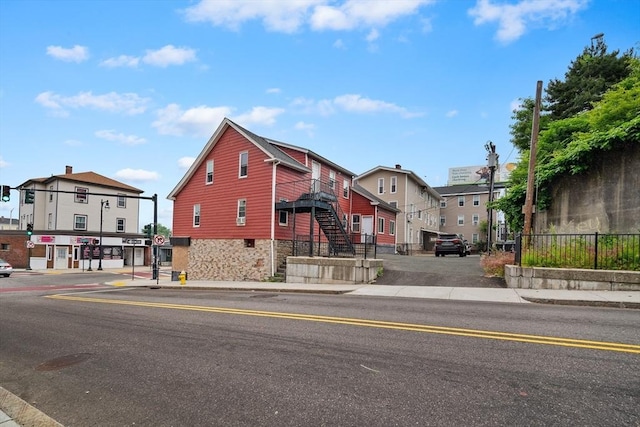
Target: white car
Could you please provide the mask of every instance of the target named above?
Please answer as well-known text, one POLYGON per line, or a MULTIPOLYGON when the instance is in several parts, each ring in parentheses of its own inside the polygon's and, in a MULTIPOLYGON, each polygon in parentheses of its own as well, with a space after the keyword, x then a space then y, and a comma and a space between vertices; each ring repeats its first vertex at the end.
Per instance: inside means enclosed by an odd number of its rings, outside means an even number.
POLYGON ((0 259, 0 275, 5 276, 3 277, 8 277, 12 274, 13 270, 13 269, 12 265, 3 259, 0 259))

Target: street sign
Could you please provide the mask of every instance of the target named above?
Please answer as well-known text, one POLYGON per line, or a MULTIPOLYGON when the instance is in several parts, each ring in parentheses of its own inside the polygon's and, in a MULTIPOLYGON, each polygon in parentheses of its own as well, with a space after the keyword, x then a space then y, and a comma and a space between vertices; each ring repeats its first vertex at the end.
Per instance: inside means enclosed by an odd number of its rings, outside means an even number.
POLYGON ((35 243, 34 242, 29 240, 30 241, 26 241, 26 247, 30 249, 33 249, 35 247, 35 243))
POLYGON ((143 242, 139 239, 127 239, 126 242, 128 244, 140 244, 143 242))
POLYGON ((154 244, 159 245, 164 245, 165 241, 165 237, 162 235, 155 235, 153 241, 154 239, 154 244))

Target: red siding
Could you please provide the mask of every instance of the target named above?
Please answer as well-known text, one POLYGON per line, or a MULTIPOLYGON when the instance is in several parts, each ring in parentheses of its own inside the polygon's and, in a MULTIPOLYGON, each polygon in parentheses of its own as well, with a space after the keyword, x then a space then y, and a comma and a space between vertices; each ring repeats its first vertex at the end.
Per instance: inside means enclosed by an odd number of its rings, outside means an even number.
POLYGON ((231 128, 227 128, 195 172, 191 179, 179 193, 174 203, 173 233, 177 236, 189 236, 196 238, 236 239, 240 238, 263 239, 270 237, 272 202, 271 196, 272 164, 264 161, 267 157, 262 151, 231 128), (236 225, 238 199, 247 199, 246 218, 246 225, 240 226, 236 225), (244 151, 248 151, 248 173, 246 178, 239 178, 239 154, 244 151), (206 163, 209 159, 214 159, 214 184, 205 185, 206 163), (193 227, 193 207, 196 203, 201 205, 200 227, 193 227))

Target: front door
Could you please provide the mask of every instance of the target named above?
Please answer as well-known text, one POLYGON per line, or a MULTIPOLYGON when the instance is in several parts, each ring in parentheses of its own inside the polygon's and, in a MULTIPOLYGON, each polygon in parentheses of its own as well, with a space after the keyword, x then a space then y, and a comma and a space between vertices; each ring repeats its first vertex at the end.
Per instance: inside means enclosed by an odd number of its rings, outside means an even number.
POLYGON ((321 166, 321 164, 315 161, 312 161, 312 193, 316 193, 320 191, 321 166))
POLYGON ((56 246, 55 250, 55 254, 54 269, 65 269, 69 268, 68 263, 68 257, 69 251, 68 247, 64 246, 56 246))
POLYGON ((362 243, 368 243, 372 242, 373 228, 373 216, 364 216, 362 217, 361 240, 362 243))

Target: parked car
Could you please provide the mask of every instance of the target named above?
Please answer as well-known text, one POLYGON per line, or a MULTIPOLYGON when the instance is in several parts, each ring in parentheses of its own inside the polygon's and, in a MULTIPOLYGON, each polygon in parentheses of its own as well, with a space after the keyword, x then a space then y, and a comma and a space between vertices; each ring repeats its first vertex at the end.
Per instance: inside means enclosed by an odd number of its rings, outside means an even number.
POLYGON ((12 265, 3 259, 0 259, 0 275, 5 276, 3 277, 8 277, 12 274, 13 270, 13 269, 12 265))
POLYGON ((435 257, 442 256, 444 257, 447 254, 456 254, 462 257, 467 256, 466 248, 464 240, 460 235, 456 234, 440 234, 436 240, 435 247, 435 257))

